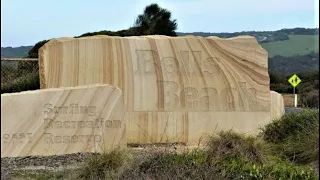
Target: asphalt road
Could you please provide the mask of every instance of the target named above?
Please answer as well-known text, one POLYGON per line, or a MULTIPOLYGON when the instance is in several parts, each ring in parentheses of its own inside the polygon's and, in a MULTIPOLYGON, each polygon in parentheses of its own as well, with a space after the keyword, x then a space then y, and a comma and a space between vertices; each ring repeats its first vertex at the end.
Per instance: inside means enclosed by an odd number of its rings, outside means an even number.
POLYGON ((286 107, 285 108, 285 113, 297 113, 303 110, 301 109, 303 108, 286 107))

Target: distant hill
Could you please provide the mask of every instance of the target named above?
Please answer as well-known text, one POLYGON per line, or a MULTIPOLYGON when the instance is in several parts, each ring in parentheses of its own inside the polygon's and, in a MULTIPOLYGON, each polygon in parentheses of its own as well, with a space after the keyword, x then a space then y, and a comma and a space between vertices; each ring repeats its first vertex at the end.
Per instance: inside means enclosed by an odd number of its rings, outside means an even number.
POLYGON ((1 47, 1 57, 14 58, 26 57, 28 53, 28 51, 34 46, 23 46, 19 47, 1 47))
POLYGON ((186 35, 203 36, 201 37, 216 36, 222 38, 227 38, 234 37, 242 35, 248 35, 256 37, 259 43, 265 43, 279 41, 288 40, 290 35, 319 35, 319 28, 295 28, 291 29, 283 29, 275 31, 246 31, 230 33, 218 33, 198 32, 186 33, 178 32, 176 33, 180 36, 186 35))
POLYGON ((261 43, 262 47, 267 50, 269 57, 273 57, 277 55, 283 56, 285 57, 289 57, 293 56, 310 54, 311 52, 315 52, 315 53, 319 52, 319 35, 289 35, 289 39, 288 40, 278 41, 266 43, 261 43))
MULTIPOLYGON (((206 37, 211 36, 215 36, 223 38, 227 38, 242 35, 249 35, 254 36, 261 45, 268 52, 269 58, 269 71, 284 74, 289 74, 301 72, 315 71, 319 71, 319 28, 294 28, 292 29, 283 29, 276 31, 249 31, 245 32, 225 33, 215 33, 199 32, 187 33, 177 32, 178 36, 190 35, 206 37)), ((22 46, 14 48, 10 47, 1 47, 1 57, 15 58, 19 57, 23 57, 27 56, 28 51, 34 46, 22 46)), ((103 34, 106 32, 110 34, 111 31, 98 31, 100 32, 87 33, 82 36, 88 35, 103 34)))
POLYGON ((288 57, 279 56, 279 55, 273 57, 269 57, 268 64, 269 71, 279 74, 284 75, 291 75, 295 73, 313 72, 318 71, 319 71, 319 53, 312 53, 314 52, 304 55, 299 55, 288 57))

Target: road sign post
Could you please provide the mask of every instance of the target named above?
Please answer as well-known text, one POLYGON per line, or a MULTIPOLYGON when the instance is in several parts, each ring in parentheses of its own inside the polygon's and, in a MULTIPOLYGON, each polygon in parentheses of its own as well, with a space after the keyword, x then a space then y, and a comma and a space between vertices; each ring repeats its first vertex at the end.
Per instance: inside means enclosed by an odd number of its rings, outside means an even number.
POLYGON ((293 87, 293 91, 294 99, 293 105, 294 103, 294 107, 297 107, 297 97, 295 93, 295 87, 297 87, 301 82, 301 80, 295 73, 292 77, 291 75, 291 79, 290 77, 288 81, 293 87))

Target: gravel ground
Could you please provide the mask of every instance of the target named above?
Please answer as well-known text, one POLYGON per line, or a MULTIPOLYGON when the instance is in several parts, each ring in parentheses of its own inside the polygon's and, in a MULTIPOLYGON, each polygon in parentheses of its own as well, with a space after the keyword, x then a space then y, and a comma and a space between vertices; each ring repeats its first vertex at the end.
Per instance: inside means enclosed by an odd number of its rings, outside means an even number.
POLYGON ((74 153, 76 154, 59 155, 61 156, 55 155, 57 156, 33 156, 19 157, 13 158, 11 157, 1 158, 1 180, 7 179, 11 179, 10 178, 14 169, 24 169, 24 168, 37 170, 35 169, 54 169, 67 166, 78 165, 82 164, 90 154, 91 155, 95 153, 74 153))
MULTIPOLYGON (((11 179, 12 174, 14 170, 23 170, 27 171, 34 170, 44 170, 65 169, 76 168, 80 165, 85 162, 87 158, 91 155, 98 154, 96 153, 76 153, 72 154, 61 155, 49 156, 35 156, 17 157, 13 158, 11 157, 1 158, 1 180, 11 179)), ((139 156, 144 157, 148 154, 159 152, 174 152, 181 153, 196 147, 188 147, 183 144, 172 144, 142 145, 138 145, 132 144, 128 146, 128 150, 132 152, 135 156, 139 156)))

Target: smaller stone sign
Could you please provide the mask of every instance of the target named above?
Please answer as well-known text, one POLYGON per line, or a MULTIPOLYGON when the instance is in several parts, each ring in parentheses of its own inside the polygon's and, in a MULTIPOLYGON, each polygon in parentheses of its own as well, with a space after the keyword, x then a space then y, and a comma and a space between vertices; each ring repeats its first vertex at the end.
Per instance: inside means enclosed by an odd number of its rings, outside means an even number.
POLYGON ((109 151, 115 148, 124 148, 126 145, 126 135, 125 131, 126 127, 124 120, 125 111, 123 101, 122 93, 120 89, 109 85, 90 85, 86 86, 31 91, 1 95, 1 157, 34 156, 43 155, 41 156, 67 154, 81 152, 94 152, 109 151))

